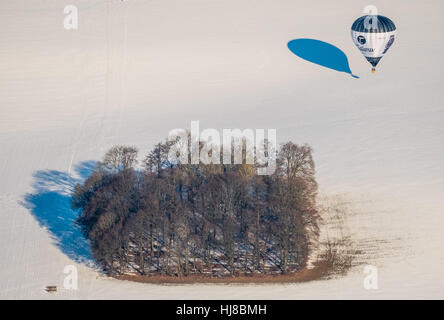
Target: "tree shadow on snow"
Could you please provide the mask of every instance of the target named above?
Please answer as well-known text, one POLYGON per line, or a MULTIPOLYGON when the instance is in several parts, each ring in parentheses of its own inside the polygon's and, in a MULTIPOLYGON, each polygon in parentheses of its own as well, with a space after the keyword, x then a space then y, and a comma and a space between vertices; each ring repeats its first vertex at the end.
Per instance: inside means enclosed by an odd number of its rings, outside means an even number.
POLYGON ((324 67, 349 74, 355 78, 359 78, 358 76, 354 75, 350 69, 348 59, 344 52, 335 46, 319 40, 311 39, 295 39, 290 41, 289 41, 287 45, 290 51, 299 57, 312 63, 320 65, 324 67))
POLYGON ((80 227, 74 223, 79 213, 71 209, 71 196, 75 184, 81 182, 88 177, 96 165, 96 161, 87 161, 76 165, 74 169, 75 175, 68 174, 70 173, 53 170, 43 170, 35 172, 33 176, 34 180, 32 185, 34 192, 25 195, 22 205, 29 209, 40 225, 48 231, 58 248, 71 259, 79 263, 91 265, 93 262, 88 241, 81 232, 80 227))

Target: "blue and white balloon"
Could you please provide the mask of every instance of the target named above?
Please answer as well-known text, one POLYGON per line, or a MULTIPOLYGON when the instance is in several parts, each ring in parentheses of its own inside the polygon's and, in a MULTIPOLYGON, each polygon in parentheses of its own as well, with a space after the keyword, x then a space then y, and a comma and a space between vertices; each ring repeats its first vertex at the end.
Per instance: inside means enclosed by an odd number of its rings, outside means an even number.
POLYGON ((386 17, 379 15, 375 12, 371 12, 370 14, 358 18, 353 24, 351 28, 351 34, 353 42, 368 61, 373 66, 372 73, 376 73, 376 66, 393 44, 396 36, 396 27, 392 20, 386 17))

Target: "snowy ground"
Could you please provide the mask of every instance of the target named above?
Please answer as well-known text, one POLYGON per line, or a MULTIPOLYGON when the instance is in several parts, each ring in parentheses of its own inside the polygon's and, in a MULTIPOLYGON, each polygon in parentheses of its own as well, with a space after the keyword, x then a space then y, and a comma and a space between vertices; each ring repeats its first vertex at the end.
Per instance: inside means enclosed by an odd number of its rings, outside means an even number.
POLYGON ((440 0, 416 1, 397 0, 368 2, 363 0, 311 1, 283 0, 181 0, 75 1, 45 0, 35 1, 0 1, 0 244, 0 298, 18 299, 23 298, 155 298, 159 299, 228 298, 255 299, 342 298, 444 298, 444 257, 442 228, 444 224, 444 128, 442 36, 444 3, 440 0), (144 153, 173 128, 188 128, 191 120, 199 120, 202 128, 276 128, 279 142, 290 140, 313 145, 322 195, 340 195, 349 201, 354 213, 350 221, 356 239, 383 242, 381 255, 370 261, 379 269, 379 290, 364 290, 364 274, 360 268, 340 279, 288 285, 205 285, 162 286, 132 283, 103 278, 72 255, 82 245, 70 231, 67 189, 74 181, 86 173, 78 168, 84 161, 97 160, 114 144, 134 144, 144 153), (380 64, 376 75, 370 75, 370 66, 354 46, 349 35, 350 26, 366 4, 376 4, 380 13, 393 19, 398 28, 398 39, 380 64), (303 61, 287 50, 286 42, 299 38, 313 38, 334 44, 347 54, 352 70, 360 79, 303 61), (79 271, 79 289, 75 291, 60 290, 51 296, 43 290, 46 285, 63 285, 65 265, 75 264, 79 271), (73 3, 79 7, 79 30, 63 29, 63 7, 73 3), (50 234, 61 236, 63 241, 56 241, 50 234))

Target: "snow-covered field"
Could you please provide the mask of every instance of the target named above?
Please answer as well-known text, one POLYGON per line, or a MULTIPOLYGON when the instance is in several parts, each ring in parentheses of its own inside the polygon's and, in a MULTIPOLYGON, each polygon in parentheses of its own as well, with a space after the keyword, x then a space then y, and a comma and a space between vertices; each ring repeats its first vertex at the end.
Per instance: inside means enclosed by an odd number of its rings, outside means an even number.
POLYGON ((444 298, 444 233, 444 136, 443 69, 444 29, 442 0, 412 1, 399 0, 366 2, 362 0, 310 1, 288 0, 112 0, 108 1, 14 0, 0 3, 0 298, 75 298, 237 299, 362 298, 444 298), (198 285, 164 286, 133 283, 104 278, 76 258, 83 244, 69 226, 73 215, 68 209, 70 184, 85 175, 85 161, 98 160, 109 147, 115 144, 135 145, 144 153, 174 128, 188 128, 191 120, 199 120, 202 128, 276 128, 278 141, 307 142, 313 147, 321 193, 326 198, 339 196, 349 203, 351 210, 350 227, 356 240, 381 243, 381 252, 367 261, 379 268, 379 290, 366 290, 363 285, 365 275, 359 267, 340 279, 288 285, 198 285), (380 63, 376 75, 370 74, 370 66, 350 40, 350 26, 367 4, 376 4, 380 13, 391 18, 398 27, 397 41, 380 63), (288 50, 286 42, 299 38, 312 38, 334 44, 347 54, 351 69, 360 79, 301 60, 288 50), (70 3, 79 8, 79 30, 65 30, 63 8, 70 3), (63 290, 64 266, 72 264, 78 267, 79 289, 63 290), (55 294, 47 294, 43 287, 55 284, 61 289, 55 294))

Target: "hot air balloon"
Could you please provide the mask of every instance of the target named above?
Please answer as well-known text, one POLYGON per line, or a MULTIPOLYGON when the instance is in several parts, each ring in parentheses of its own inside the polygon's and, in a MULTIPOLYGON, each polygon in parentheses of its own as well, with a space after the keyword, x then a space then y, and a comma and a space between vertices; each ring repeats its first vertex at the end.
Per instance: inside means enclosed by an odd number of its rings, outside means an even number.
POLYGON ((376 66, 384 55, 387 52, 394 42, 396 34, 396 27, 392 20, 386 17, 377 14, 377 12, 370 12, 370 14, 358 18, 353 24, 351 28, 351 34, 353 42, 373 67, 372 69, 372 73, 376 73, 376 66))

